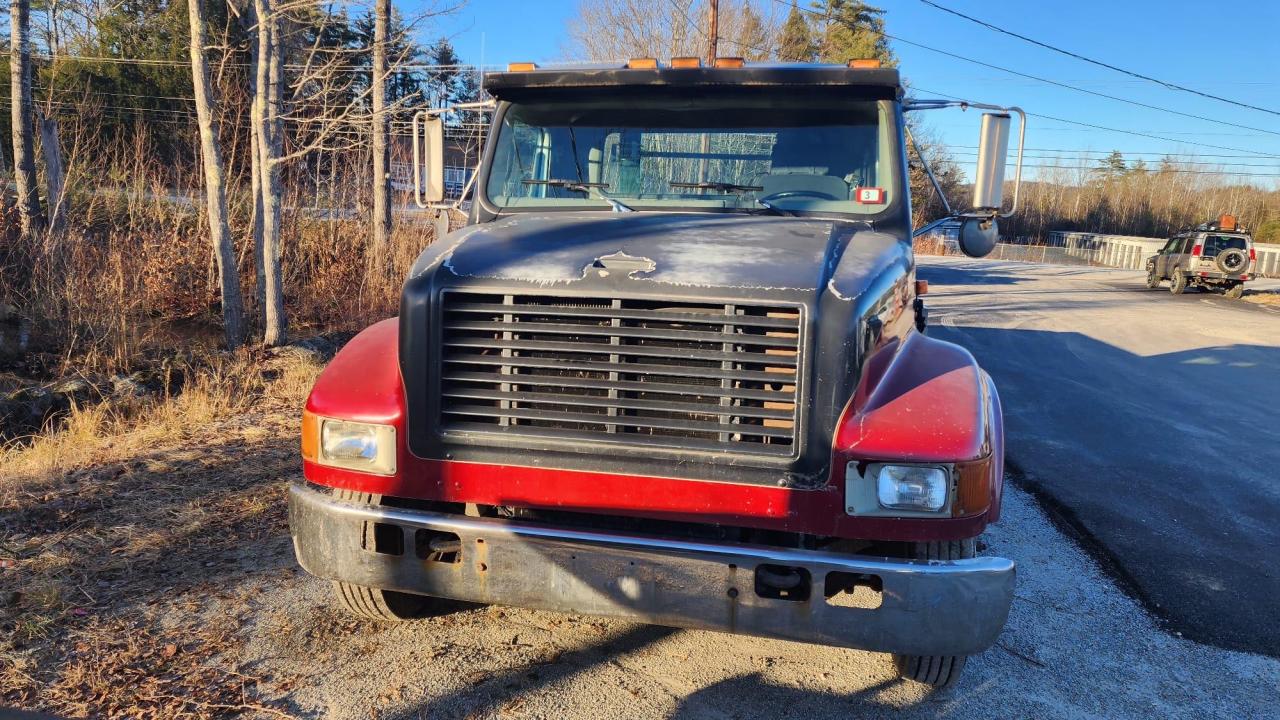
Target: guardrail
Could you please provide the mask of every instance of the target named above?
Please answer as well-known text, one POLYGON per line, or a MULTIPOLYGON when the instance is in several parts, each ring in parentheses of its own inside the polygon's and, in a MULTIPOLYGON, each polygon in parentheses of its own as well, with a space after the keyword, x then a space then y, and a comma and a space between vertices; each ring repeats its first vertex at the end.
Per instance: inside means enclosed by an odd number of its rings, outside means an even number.
MULTIPOLYGON (((1048 237, 1048 245, 1064 248, 1067 255, 1084 259, 1098 264, 1127 269, 1145 270, 1145 260, 1156 253, 1168 240, 1164 239, 1065 231, 1051 231, 1048 237)), ((1263 244, 1255 244, 1257 258, 1253 270, 1256 274, 1271 277, 1280 277, 1280 247, 1263 244)))

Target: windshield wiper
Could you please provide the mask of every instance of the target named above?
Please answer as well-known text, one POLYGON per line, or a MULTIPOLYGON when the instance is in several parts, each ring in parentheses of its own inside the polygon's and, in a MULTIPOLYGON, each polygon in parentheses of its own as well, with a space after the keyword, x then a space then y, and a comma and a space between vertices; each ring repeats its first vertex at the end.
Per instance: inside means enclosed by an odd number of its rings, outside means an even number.
POLYGON ((540 185, 563 188, 572 191, 579 192, 602 199, 611 204, 616 212, 633 212, 634 209, 615 198, 607 194, 602 190, 610 187, 609 183, 590 182, 562 179, 523 179, 522 183, 528 185, 540 185))
POLYGON ((767 201, 757 199, 756 202, 764 208, 766 213, 778 215, 794 217, 798 215, 795 212, 778 207, 767 201))
POLYGON ((764 190, 763 186, 744 185, 740 184, 723 182, 680 182, 670 181, 669 186, 676 188, 701 189, 715 190, 726 192, 747 192, 764 190))

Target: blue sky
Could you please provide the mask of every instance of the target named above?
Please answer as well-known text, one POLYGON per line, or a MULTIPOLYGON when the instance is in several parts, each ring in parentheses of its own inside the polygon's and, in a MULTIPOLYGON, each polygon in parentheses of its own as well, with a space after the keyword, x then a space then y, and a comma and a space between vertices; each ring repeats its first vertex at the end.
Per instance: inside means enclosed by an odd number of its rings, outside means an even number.
MULTIPOLYGON (((1133 71, 1250 104, 1280 111, 1280 57, 1275 34, 1280 25, 1280 0, 1221 0, 1211 3, 1182 0, 1073 0, 1069 2, 1014 0, 937 0, 940 4, 1019 33, 1133 71)), ((1264 187, 1280 187, 1280 135, 1218 124, 1141 108, 1018 77, 893 41, 904 76, 914 87, 985 102, 1019 105, 1030 112, 1168 138, 1162 140, 1088 128, 1040 118, 1030 119, 1028 147, 1066 151, 1067 164, 1076 164, 1082 152, 1120 150, 1130 159, 1158 160, 1160 152, 1196 155, 1194 162, 1236 163, 1223 169, 1278 177, 1240 177, 1264 187)), ((1280 117, 1173 90, 1092 65, 996 33, 913 0, 879 0, 891 35, 977 60, 1147 104, 1280 133, 1280 117)), ((565 29, 577 12, 578 0, 470 0, 458 13, 436 20, 426 33, 450 35, 465 61, 495 66, 522 59, 550 63, 565 58, 565 29)), ((944 143, 955 146, 975 145, 977 118, 956 110, 929 113, 929 124, 944 143)), ((787 8, 768 0, 759 0, 760 7, 785 15, 787 8)))

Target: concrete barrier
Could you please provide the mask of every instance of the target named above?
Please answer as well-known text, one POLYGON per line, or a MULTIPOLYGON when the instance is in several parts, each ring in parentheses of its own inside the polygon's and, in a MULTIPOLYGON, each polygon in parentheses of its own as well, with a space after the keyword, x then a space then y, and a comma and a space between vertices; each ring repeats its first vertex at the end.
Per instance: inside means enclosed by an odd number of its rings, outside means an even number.
MULTIPOLYGON (((1127 269, 1144 270, 1146 259, 1157 253, 1166 243, 1167 239, 1062 231, 1049 232, 1048 245, 1063 248, 1067 255, 1103 265, 1127 269)), ((1268 244, 1255 244, 1256 260, 1253 272, 1270 277, 1280 277, 1280 247, 1268 244)))

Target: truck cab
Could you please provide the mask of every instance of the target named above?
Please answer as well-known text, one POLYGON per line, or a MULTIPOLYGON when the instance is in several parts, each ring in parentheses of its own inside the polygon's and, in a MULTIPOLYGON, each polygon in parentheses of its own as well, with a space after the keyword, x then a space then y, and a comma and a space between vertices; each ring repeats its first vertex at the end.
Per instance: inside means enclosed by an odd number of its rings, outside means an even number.
MULTIPOLYGON (((902 86, 897 72, 863 60, 843 66, 677 61, 553 69, 521 64, 485 79, 496 103, 465 226, 435 240, 419 257, 404 285, 400 314, 358 334, 318 377, 301 422, 305 479, 290 488, 290 524, 298 561, 311 573, 334 581, 339 603, 356 613, 384 620, 412 618, 447 600, 510 605, 891 652, 905 677, 942 687, 955 681, 966 657, 995 643, 1013 599, 1014 563, 976 554, 977 538, 1001 513, 1003 422, 996 386, 965 349, 928 337, 912 251, 902 86)), ((441 183, 430 127, 423 138, 426 188, 439 200, 441 183)), ((974 223, 979 245, 998 209, 974 223)))

